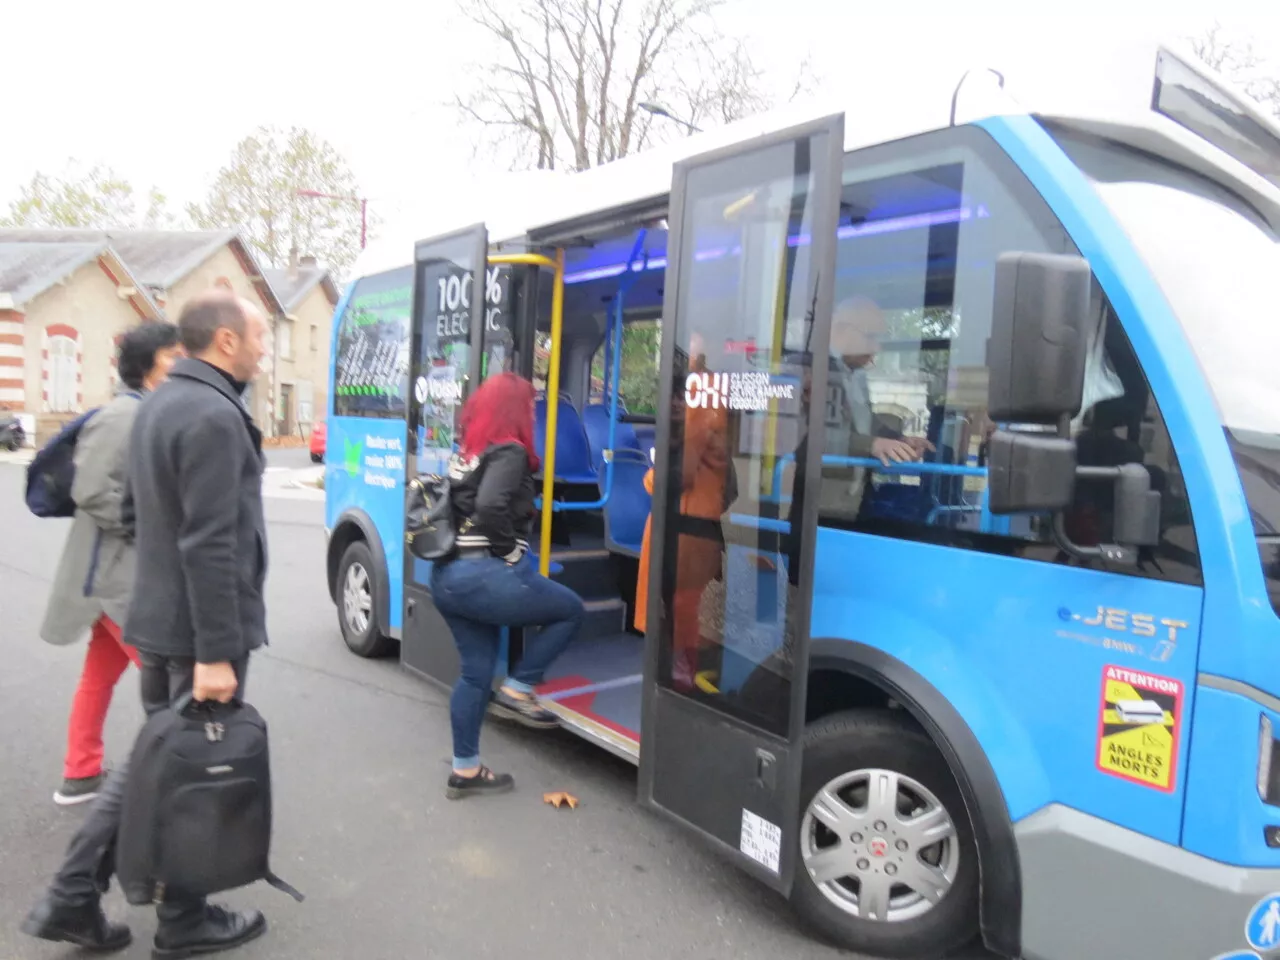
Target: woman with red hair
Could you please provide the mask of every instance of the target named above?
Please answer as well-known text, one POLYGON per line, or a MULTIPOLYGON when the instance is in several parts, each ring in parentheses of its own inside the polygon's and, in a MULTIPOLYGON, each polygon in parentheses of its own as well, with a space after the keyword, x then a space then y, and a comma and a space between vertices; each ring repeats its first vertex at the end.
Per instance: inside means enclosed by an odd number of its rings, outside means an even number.
POLYGON ((583 617, 583 601, 570 589, 541 576, 528 554, 528 539, 535 510, 534 474, 540 465, 533 446, 534 387, 514 373, 501 373, 484 382, 464 405, 460 424, 461 444, 449 463, 451 494, 458 534, 454 555, 434 565, 431 582, 434 603, 452 630, 462 666, 450 703, 454 757, 445 795, 451 799, 510 790, 514 784, 510 774, 496 774, 480 762, 479 735, 490 700, 502 626, 541 627, 538 632, 526 632, 523 658, 493 696, 493 712, 535 729, 556 728, 556 717, 539 704, 534 693, 545 671, 574 638, 583 617))

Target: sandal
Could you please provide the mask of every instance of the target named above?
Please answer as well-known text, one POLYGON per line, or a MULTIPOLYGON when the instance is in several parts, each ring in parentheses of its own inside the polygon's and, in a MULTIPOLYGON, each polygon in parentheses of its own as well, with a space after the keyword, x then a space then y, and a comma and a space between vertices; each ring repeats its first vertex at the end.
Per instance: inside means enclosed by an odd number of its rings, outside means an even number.
POLYGON ((555 714, 543 707, 534 696, 522 697, 513 695, 500 688, 494 695, 491 708, 495 716, 510 720, 533 729, 545 730, 559 727, 559 721, 555 714))
POLYGON ((514 788, 514 778, 509 774, 495 774, 490 768, 482 765, 476 774, 465 777, 452 772, 447 783, 446 798, 452 800, 461 799, 469 795, 497 794, 509 792, 514 788))

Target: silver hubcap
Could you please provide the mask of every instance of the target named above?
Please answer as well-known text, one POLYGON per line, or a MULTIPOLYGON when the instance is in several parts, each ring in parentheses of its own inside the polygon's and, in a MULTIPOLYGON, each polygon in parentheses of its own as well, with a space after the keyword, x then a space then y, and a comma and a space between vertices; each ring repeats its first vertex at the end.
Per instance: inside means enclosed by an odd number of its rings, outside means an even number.
POLYGON ((955 882, 960 858, 959 843, 954 823, 943 804, 928 789, 910 777, 889 770, 867 769, 845 774, 827 783, 813 798, 802 821, 800 843, 803 866, 824 896, 841 910, 860 919, 887 922, 907 921, 925 914, 942 900, 955 882))
POLYGON ((365 568, 359 563, 352 563, 348 569, 344 584, 343 597, 344 615, 348 625, 355 635, 363 635, 369 626, 372 606, 372 600, 370 580, 365 568))

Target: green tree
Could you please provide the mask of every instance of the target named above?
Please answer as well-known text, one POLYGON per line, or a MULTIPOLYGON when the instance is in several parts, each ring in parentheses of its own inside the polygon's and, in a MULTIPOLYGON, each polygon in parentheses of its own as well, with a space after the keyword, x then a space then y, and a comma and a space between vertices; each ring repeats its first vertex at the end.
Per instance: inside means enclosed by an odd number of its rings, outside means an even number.
MULTIPOLYGON (((624 326, 620 373, 620 395, 631 414, 657 414, 660 331, 659 321, 635 321, 624 326)), ((606 371, 604 365, 604 349, 602 344, 592 361, 592 393, 603 386, 606 371)))
POLYGON ((262 126, 237 144, 227 164, 219 170, 203 204, 190 204, 188 214, 193 223, 205 229, 239 228, 264 265, 278 268, 288 265, 291 248, 303 255, 314 255, 341 276, 359 254, 361 237, 361 208, 358 183, 346 159, 326 140, 307 130, 294 127, 287 132, 262 126), (302 195, 301 190, 332 195, 338 199, 302 195))
POLYGON ((8 215, 0 218, 0 225, 9 227, 106 229, 111 228, 160 228, 174 225, 175 219, 168 209, 166 197, 153 187, 144 198, 139 198, 131 184, 108 167, 96 165, 83 172, 73 162, 60 177, 38 172, 20 189, 17 197, 9 204, 8 215))

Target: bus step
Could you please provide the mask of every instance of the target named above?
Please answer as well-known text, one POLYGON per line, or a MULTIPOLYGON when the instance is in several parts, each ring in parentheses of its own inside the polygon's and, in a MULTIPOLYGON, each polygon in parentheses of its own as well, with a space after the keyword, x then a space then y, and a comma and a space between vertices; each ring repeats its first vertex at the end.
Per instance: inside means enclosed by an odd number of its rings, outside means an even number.
POLYGON ((617 573, 610 553, 603 549, 561 549, 553 550, 551 560, 562 568, 553 574, 552 579, 569 587, 585 600, 595 601, 618 598, 617 573))
POLYGON ((591 600, 584 600, 584 618, 577 638, 578 642, 588 641, 603 637, 612 637, 624 632, 626 627, 626 604, 617 597, 609 599, 591 600))

